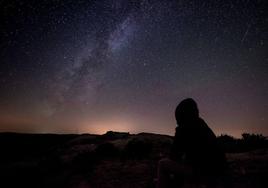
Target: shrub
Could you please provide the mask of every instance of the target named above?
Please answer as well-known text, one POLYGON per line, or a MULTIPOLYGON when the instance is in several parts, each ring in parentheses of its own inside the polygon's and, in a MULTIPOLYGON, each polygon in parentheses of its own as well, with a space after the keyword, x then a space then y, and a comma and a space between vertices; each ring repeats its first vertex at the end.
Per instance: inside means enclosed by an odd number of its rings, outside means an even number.
POLYGON ((96 147, 98 148, 95 149, 96 155, 100 158, 111 158, 115 157, 119 155, 119 151, 114 145, 114 144, 107 142, 105 143, 103 143, 96 147))
POLYGON ((152 150, 152 143, 148 142, 149 141, 133 138, 135 139, 130 140, 127 144, 124 150, 124 156, 127 158, 141 159, 147 157, 148 157, 152 150))

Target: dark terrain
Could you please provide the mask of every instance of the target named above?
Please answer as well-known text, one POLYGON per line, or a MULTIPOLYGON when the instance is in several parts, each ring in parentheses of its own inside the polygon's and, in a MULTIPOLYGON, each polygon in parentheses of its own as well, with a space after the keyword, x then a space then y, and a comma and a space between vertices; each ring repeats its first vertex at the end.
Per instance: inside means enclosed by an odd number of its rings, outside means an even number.
MULTIPOLYGON (((110 132, 103 135, 97 135, 85 134, 79 135, 71 134, 67 135, 47 134, 27 134, 5 133, 0 133, 0 146, 1 150, 0 161, 0 187, 53 187, 76 188, 96 187, 105 188, 151 188, 155 187, 155 182, 158 160, 167 155, 173 139, 171 136, 143 133, 134 135, 126 133, 110 132)), ((267 139, 260 135, 244 134, 242 139, 235 139, 227 135, 221 135, 218 139, 226 153, 230 170, 227 178, 229 183, 229 187, 248 188, 257 187, 255 188, 268 187, 268 146, 267 139)), ((220 183, 218 187, 223 187, 220 183)), ((194 187, 190 185, 186 187, 194 187)))

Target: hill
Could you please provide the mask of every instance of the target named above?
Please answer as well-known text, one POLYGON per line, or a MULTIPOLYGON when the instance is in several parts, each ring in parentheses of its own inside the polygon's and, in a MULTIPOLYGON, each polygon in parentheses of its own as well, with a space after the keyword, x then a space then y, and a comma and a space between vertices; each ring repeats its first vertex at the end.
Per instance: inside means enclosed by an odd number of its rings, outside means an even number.
MULTIPOLYGON (((0 187, 54 187, 75 188, 79 187, 122 188, 146 188, 155 187, 154 179, 156 178, 157 165, 158 160, 166 156, 172 143, 172 137, 170 136, 147 133, 134 134, 114 132, 110 131, 103 135, 81 134, 83 135, 29 134, 0 133, 0 146, 1 150, 0 163, 1 172, 0 173, 0 187)), ((260 145, 264 147, 257 147, 246 150, 229 153, 226 154, 230 168, 230 173, 228 179, 233 187, 245 188, 254 187, 268 187, 268 146, 260 145)))

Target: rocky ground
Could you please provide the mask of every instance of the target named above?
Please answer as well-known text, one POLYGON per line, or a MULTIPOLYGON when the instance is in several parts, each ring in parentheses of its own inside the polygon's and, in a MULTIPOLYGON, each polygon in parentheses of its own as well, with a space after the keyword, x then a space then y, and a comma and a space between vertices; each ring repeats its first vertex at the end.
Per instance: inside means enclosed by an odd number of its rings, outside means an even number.
MULTIPOLYGON (((42 136, 5 134, 0 136, 1 155, 0 170, 0 187, 53 187, 76 188, 135 188, 151 188, 155 187, 155 180, 158 160, 167 155, 170 146, 172 142, 172 137, 163 135, 144 133, 133 135, 126 133, 119 133, 109 132, 104 135, 50 135, 42 136)), ((268 148, 254 150, 241 153, 226 153, 230 170, 227 180, 228 182, 228 187, 249 188, 255 187, 257 188, 268 187, 268 148)), ((219 187, 224 187, 220 183, 219 187)), ((188 185, 188 187, 193 187, 193 185, 188 185)))

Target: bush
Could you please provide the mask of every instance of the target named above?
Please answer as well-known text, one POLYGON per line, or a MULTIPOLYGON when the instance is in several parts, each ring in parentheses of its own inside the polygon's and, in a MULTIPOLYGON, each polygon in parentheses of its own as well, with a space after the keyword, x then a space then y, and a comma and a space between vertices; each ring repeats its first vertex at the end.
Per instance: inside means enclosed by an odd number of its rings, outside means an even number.
POLYGON ((147 157, 148 157, 152 150, 152 143, 148 142, 149 141, 133 138, 135 139, 130 140, 127 144, 124 150, 124 157, 128 158, 141 159, 147 157))
POLYGON ((252 149, 254 149, 266 147, 268 146, 266 138, 261 134, 255 134, 243 133, 242 135, 242 139, 244 147, 251 150, 252 149))
POLYGON ((255 134, 243 133, 242 135, 242 139, 237 139, 231 136, 224 134, 226 135, 222 135, 217 138, 219 143, 222 147, 225 152, 244 152, 261 148, 268 147, 268 140, 261 134, 255 134))
POLYGON ((100 158, 111 158, 115 157, 119 155, 119 151, 114 145, 114 144, 107 142, 102 144, 101 144, 95 149, 96 155, 100 158))

